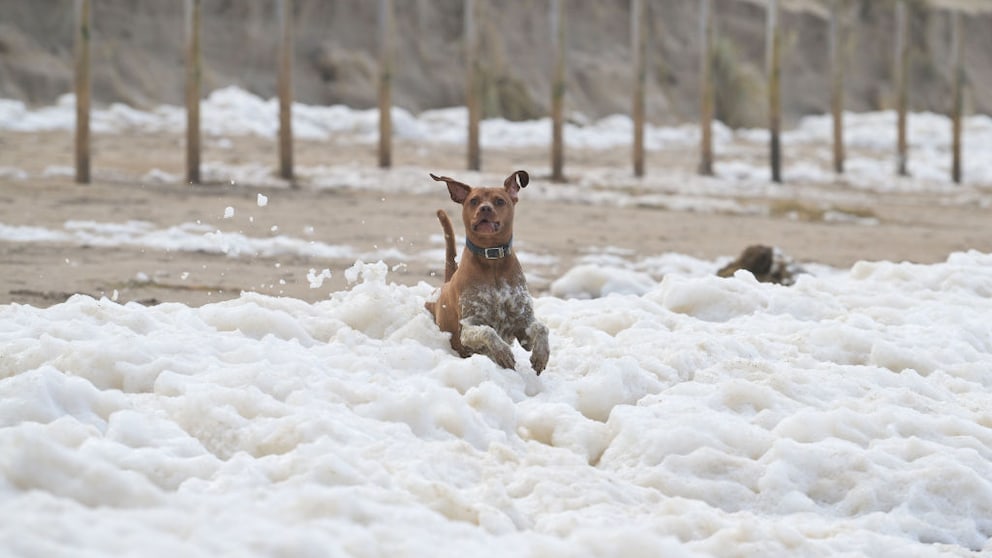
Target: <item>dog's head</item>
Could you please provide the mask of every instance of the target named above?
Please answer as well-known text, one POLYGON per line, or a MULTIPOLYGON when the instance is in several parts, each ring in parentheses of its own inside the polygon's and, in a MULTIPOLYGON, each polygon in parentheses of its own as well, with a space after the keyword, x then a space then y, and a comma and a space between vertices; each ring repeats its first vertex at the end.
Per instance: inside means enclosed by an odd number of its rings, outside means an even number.
POLYGON ((509 243, 512 233, 514 207, 517 202, 520 189, 526 187, 529 182, 529 174, 525 171, 519 169, 506 178, 502 187, 472 187, 456 180, 431 174, 434 180, 446 183, 452 200, 462 205, 462 213, 467 237, 475 244, 481 247, 491 247, 509 243))

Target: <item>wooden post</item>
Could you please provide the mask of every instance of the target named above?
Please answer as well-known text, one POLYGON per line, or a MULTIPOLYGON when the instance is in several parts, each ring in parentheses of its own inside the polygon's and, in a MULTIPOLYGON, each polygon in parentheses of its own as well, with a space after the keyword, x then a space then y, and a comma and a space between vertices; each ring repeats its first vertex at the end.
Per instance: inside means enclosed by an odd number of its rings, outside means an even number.
POLYGON ((200 184, 201 180, 200 173, 201 145, 200 136, 200 106, 202 65, 201 61, 200 40, 201 14, 201 0, 186 0, 185 10, 186 16, 186 47, 185 100, 187 115, 186 142, 186 181, 190 184, 200 184))
POLYGON ((895 29, 896 59, 894 72, 896 93, 897 129, 897 174, 901 176, 908 176, 908 170, 907 166, 908 158, 907 123, 909 52, 909 19, 907 15, 907 7, 904 0, 898 0, 896 4, 896 20, 895 29))
POLYGON ((76 119, 75 142, 75 181, 80 184, 87 184, 91 181, 90 172, 90 114, 91 92, 90 55, 91 29, 91 0, 75 0, 75 27, 74 42, 75 76, 76 119))
POLYGON ((700 158, 698 170, 699 175, 713 176, 713 166, 712 126, 714 115, 715 91, 713 86, 712 77, 714 22, 712 0, 700 0, 700 7, 701 53, 700 64, 700 158))
POLYGON ((829 34, 831 78, 831 106, 833 130, 833 167, 835 173, 840 174, 844 172, 845 149, 843 135, 844 79, 845 64, 844 59, 845 36, 843 11, 846 6, 846 0, 833 0, 830 21, 829 34))
POLYGON ((777 183, 782 183, 781 170, 781 107, 780 78, 781 40, 779 14, 779 0, 768 0, 767 17, 766 48, 766 67, 768 83, 770 150, 771 180, 777 183))
POLYGON ((379 111, 379 167, 384 168, 391 167, 391 148, 392 132, 391 109, 392 105, 391 94, 393 71, 395 24, 394 26, 393 0, 379 0, 379 19, 378 24, 379 38, 379 78, 378 89, 379 111))
POLYGON ((552 181, 564 182, 563 167, 563 132, 565 81, 565 41, 564 0, 551 0, 550 18, 551 22, 551 36, 553 43, 553 68, 551 88, 552 146, 551 151, 552 181))
POLYGON ((293 10, 293 0, 280 0, 278 8, 279 12, 278 17, 281 24, 278 70, 279 124, 279 176, 294 184, 292 114, 292 102, 293 98, 292 87, 292 66, 294 49, 293 10))
POLYGON ((952 177, 953 183, 960 184, 962 177, 962 123, 963 101, 963 90, 964 74, 962 45, 963 39, 963 23, 961 11, 956 11, 952 13, 951 63, 953 75, 952 80, 952 177))
POLYGON ((646 31, 644 0, 630 0, 632 72, 634 79, 632 105, 633 135, 633 151, 632 155, 634 175, 641 178, 644 174, 644 161, 645 155, 644 140, 645 106, 646 58, 646 31))
POLYGON ((481 92, 478 62, 478 39, 476 21, 476 0, 464 0, 464 39, 466 74, 466 103, 468 123, 467 134, 467 166, 469 170, 481 170, 481 160, 479 136, 479 129, 481 114, 481 92))

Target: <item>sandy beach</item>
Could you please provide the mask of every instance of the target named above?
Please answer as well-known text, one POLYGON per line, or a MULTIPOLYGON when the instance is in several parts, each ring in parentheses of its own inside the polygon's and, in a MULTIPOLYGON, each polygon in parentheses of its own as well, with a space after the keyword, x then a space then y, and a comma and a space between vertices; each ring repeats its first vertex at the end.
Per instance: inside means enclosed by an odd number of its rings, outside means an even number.
MULTIPOLYGON (((394 145, 394 165, 415 178, 423 168, 423 182, 411 186, 409 194, 351 188, 316 188, 302 181, 296 188, 217 183, 195 186, 148 181, 151 169, 183 176, 182 138, 164 133, 99 135, 94 141, 94 182, 80 186, 72 180, 72 136, 63 132, 1 133, 0 168, 19 168, 29 177, 0 177, 0 223, 10 227, 63 228, 67 222, 121 223, 140 220, 160 229, 190 222, 261 239, 284 234, 327 244, 349 246, 361 253, 393 249, 409 255, 435 249, 437 255, 390 261, 390 280, 401 284, 438 283, 441 264, 439 228, 433 213, 440 207, 458 215, 443 186, 431 193, 428 171, 464 177, 464 152, 456 147, 399 142, 394 145)), ((530 170, 535 179, 518 206, 516 242, 536 294, 547 292, 548 284, 590 253, 617 253, 634 260, 673 252, 704 259, 732 258, 750 243, 774 245, 796 260, 846 268, 860 260, 939 262, 956 250, 992 251, 992 225, 987 209, 962 187, 962 194, 860 192, 838 185, 783 185, 783 196, 742 200, 759 212, 676 210, 661 204, 610 204, 569 196, 567 186, 547 181, 547 154, 539 150, 485 150, 483 169, 495 177, 519 168, 530 170), (824 217, 831 208, 859 218, 834 220, 824 217), (564 195, 548 195, 560 188, 564 195)), ((91 246, 83 242, 1 241, 0 301, 44 306, 60 302, 75 293, 146 303, 179 302, 195 305, 236 297, 244 290, 316 301, 348 285, 344 272, 355 258, 325 260, 303 256, 239 257, 203 252, 150 250, 140 246, 91 246), (326 269, 332 274, 316 287, 306 274, 326 269)), ((346 165, 375 168, 375 146, 296 141, 297 167, 346 165)), ((272 141, 246 136, 205 143, 204 162, 276 164, 272 141)), ((571 183, 593 168, 629 169, 627 149, 568 152, 566 172, 571 183)), ((648 175, 690 173, 695 159, 690 151, 649 152, 648 175)))

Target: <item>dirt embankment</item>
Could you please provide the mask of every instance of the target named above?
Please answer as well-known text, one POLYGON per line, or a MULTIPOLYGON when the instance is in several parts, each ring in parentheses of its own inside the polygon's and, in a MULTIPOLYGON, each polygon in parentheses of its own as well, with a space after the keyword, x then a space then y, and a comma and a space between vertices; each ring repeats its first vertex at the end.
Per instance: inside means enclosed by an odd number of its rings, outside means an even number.
MULTIPOLYGON (((140 107, 183 103, 183 3, 139 0, 103 0, 93 3, 93 90, 96 103, 123 102, 140 107)), ((371 107, 376 103, 377 56, 376 29, 378 3, 365 0, 296 0, 295 98, 304 103, 371 107)), ((521 0, 509 2, 479 2, 486 113, 512 118, 533 118, 547 114, 549 99, 550 38, 547 0, 521 0)), ((0 96, 45 105, 72 88, 73 3, 62 0, 0 0, 0 96)), ((397 1, 397 63, 393 103, 413 111, 463 104, 464 76, 462 54, 463 0, 397 1)), ((568 107, 592 117, 630 111, 629 0, 568 3, 568 107)), ((204 87, 208 91, 234 84, 266 98, 275 96, 276 0, 241 2, 203 0, 204 87)), ((694 120, 698 111, 699 3, 689 0, 649 1, 648 119, 661 124, 694 120)), ((718 118, 732 126, 759 126, 766 122, 763 71, 765 14, 761 3, 748 0, 716 0, 718 118)), ((783 2, 785 38, 783 103, 786 119, 829 110, 826 1, 783 2)), ((850 3, 846 103, 851 111, 875 110, 892 106, 893 0, 858 0, 850 3)), ((949 18, 946 11, 927 9, 924 2, 912 2, 911 109, 945 112, 949 109, 949 18)), ((966 17, 964 46, 970 108, 975 112, 992 113, 992 33, 992 13, 966 17)))

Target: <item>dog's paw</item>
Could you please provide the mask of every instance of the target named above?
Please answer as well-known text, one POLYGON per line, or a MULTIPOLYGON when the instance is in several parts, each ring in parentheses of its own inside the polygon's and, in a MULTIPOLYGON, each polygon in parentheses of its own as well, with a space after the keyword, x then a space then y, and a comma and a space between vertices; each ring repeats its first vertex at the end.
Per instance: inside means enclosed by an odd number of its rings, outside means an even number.
POLYGON ((515 359, 510 347, 504 343, 503 345, 494 347, 490 354, 488 356, 497 364, 504 368, 513 370, 515 367, 515 359))
POLYGON ((540 375, 543 370, 545 369, 550 355, 545 346, 545 350, 535 350, 531 355, 530 362, 537 375, 540 375))
POLYGON ((531 357, 530 362, 538 376, 545 369, 550 356, 550 350, 548 338, 548 330, 542 323, 534 321, 528 328, 526 337, 528 341, 526 349, 531 350, 531 357))

